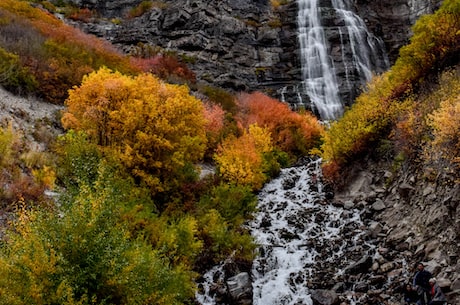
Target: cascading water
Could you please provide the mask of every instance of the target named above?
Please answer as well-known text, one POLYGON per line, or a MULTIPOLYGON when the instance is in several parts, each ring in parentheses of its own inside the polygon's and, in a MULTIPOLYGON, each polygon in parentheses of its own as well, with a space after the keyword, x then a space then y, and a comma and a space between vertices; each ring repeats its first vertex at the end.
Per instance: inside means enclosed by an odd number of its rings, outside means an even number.
MULTIPOLYGON (((344 98, 349 99, 354 98, 353 93, 370 80, 374 72, 379 73, 385 70, 389 65, 383 42, 369 32, 363 20, 351 10, 348 0, 332 0, 329 7, 319 7, 319 0, 298 0, 298 36, 301 56, 302 74, 302 86, 311 103, 310 107, 317 111, 322 120, 329 120, 336 119, 341 116, 344 106, 344 102, 351 103, 351 101, 344 101, 344 98), (341 44, 340 50, 332 52, 331 40, 341 44), (347 97, 340 92, 347 92, 347 97)), ((321 1, 324 6, 325 1, 321 1)))
POLYGON ((328 46, 324 31, 321 22, 320 12, 317 4, 318 0, 300 0, 298 3, 299 9, 298 13, 299 41, 301 53, 302 75, 304 89, 319 113, 322 119, 333 119, 339 116, 342 110, 342 105, 338 93, 338 85, 333 68, 333 63, 328 53, 328 46))
MULTIPOLYGON (((312 305, 310 291, 312 278, 327 269, 336 277, 343 273, 344 264, 350 263, 344 259, 344 253, 355 246, 360 237, 364 233, 361 229, 363 225, 358 210, 346 210, 340 207, 336 207, 327 202, 321 179, 320 159, 301 166, 283 169, 279 177, 266 184, 259 194, 258 199, 258 212, 248 226, 256 242, 259 246, 258 255, 253 264, 252 277, 253 305, 275 305, 279 304, 288 305, 312 305)), ((203 288, 197 299, 203 305, 221 304, 212 297, 211 288, 215 283, 224 281, 224 273, 221 267, 215 267, 204 276, 205 282, 201 284, 203 288)))

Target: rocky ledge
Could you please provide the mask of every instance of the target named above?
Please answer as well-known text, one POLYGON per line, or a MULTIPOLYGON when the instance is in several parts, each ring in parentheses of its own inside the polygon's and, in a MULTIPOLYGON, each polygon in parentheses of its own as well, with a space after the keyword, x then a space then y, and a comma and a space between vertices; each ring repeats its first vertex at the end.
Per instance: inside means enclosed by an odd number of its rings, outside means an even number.
MULTIPOLYGON (((324 223, 328 216, 320 206, 333 205, 338 208, 346 224, 340 227, 339 239, 327 241, 311 236, 307 246, 329 259, 316 262, 306 274, 310 274, 307 284, 309 293, 314 305, 343 305, 347 304, 362 305, 406 305, 403 301, 403 290, 406 284, 412 282, 416 264, 421 261, 437 280, 448 299, 448 304, 460 304, 460 187, 458 173, 434 166, 412 167, 392 171, 386 170, 392 167, 387 163, 377 163, 369 161, 355 166, 346 178, 349 182, 343 191, 325 201, 317 200, 318 208, 308 209, 292 218, 293 226, 301 228, 312 219, 319 223, 324 223), (359 213, 360 221, 345 221, 355 213, 359 213), (338 256, 330 254, 339 248, 342 255, 338 256), (312 212, 315 218, 310 218, 312 212)), ((252 304, 253 279, 250 266, 229 262, 222 270, 219 283, 210 288, 215 296, 218 304, 252 304)), ((282 185, 283 190, 292 187, 287 179, 282 185)), ((293 280, 291 289, 297 289, 297 282, 293 280)), ((287 229, 284 238, 290 238, 287 229)), ((300 273, 293 278, 305 276, 300 273)), ((267 261, 264 266, 271 262, 267 261)))
POLYGON ((411 166, 397 171, 390 171, 391 164, 364 163, 362 167, 354 170, 350 178, 351 182, 345 191, 335 196, 334 203, 349 208, 355 207, 361 210, 361 214, 368 231, 367 237, 370 242, 377 246, 377 250, 367 262, 364 258, 355 264, 362 267, 359 272, 344 277, 345 282, 355 282, 354 293, 365 299, 360 304, 405 304, 399 300, 405 284, 412 281, 417 262, 423 262, 428 270, 436 277, 438 283, 446 294, 449 304, 460 304, 460 188, 458 173, 438 165, 411 166))

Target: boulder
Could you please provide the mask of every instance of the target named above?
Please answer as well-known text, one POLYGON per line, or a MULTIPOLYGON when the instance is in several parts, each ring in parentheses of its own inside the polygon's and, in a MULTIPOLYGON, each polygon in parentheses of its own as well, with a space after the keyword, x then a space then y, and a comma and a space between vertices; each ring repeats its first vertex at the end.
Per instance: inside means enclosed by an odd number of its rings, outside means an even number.
POLYGON ((230 278, 226 281, 229 293, 232 299, 238 303, 236 304, 248 304, 245 300, 252 300, 252 282, 248 273, 246 272, 242 272, 230 278))
POLYGON ((311 298, 313 302, 313 305, 338 305, 339 303, 339 298, 337 294, 337 293, 332 290, 316 289, 318 290, 312 290, 311 293, 311 298))
POLYGON ((385 209, 386 207, 385 203, 381 199, 377 198, 375 202, 372 205, 372 209, 377 212, 379 212, 385 209))
POLYGON ((367 272, 370 267, 371 269, 372 263, 372 258, 366 255, 365 255, 358 261, 348 266, 343 271, 347 274, 354 274, 363 273, 367 272))

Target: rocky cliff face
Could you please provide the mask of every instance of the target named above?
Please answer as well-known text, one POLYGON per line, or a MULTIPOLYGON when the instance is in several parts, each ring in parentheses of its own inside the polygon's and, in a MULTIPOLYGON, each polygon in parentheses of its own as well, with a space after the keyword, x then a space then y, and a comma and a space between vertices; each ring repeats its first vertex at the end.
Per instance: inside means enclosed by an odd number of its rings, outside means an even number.
POLYGON ((405 0, 383 1, 361 0, 354 0, 354 5, 357 12, 364 20, 372 32, 379 37, 381 37, 385 43, 388 54, 391 62, 395 61, 398 55, 399 48, 407 43, 411 35, 411 27, 421 15, 433 13, 441 4, 443 0, 405 0))
MULTIPOLYGON (((335 197, 336 204, 361 209, 369 232, 369 236, 378 247, 377 252, 372 259, 372 263, 365 273, 359 275, 358 279, 371 288, 370 278, 383 275, 389 285, 386 290, 364 289, 368 297, 378 293, 383 300, 386 294, 394 296, 401 292, 405 284, 411 282, 417 262, 423 262, 428 270, 437 278, 438 283, 446 294, 449 304, 460 304, 460 191, 457 172, 451 171, 439 164, 427 164, 423 165, 405 164, 394 172, 394 164, 371 161, 355 165, 346 178, 348 182, 347 187, 335 197)), ((401 304, 396 302, 388 302, 388 304, 401 304)))
MULTIPOLYGON (((141 0, 70 0, 76 5, 94 10, 105 19, 93 19, 94 22, 78 24, 86 31, 108 39, 126 52, 131 52, 140 44, 175 52, 190 59, 189 67, 196 73, 200 82, 237 91, 261 90, 280 99, 282 91, 286 100, 292 104, 300 98, 295 89, 301 81, 301 73, 299 47, 297 36, 297 2, 293 1, 274 9, 267 0, 228 0, 218 1, 188 0, 155 2, 153 7, 141 16, 133 18, 124 18, 132 8, 138 6, 141 0), (108 22, 106 18, 120 18, 122 23, 108 22)), ((387 0, 383 1, 353 0, 353 10, 359 14, 373 34, 383 40, 391 62, 396 59, 399 48, 407 42, 411 34, 410 27, 421 14, 434 12, 442 0, 387 0)), ((330 51, 333 57, 339 57, 340 42, 337 33, 340 22, 333 16, 324 16, 325 20, 326 34, 331 42, 330 51)), ((357 81, 348 89, 340 88, 343 97, 351 103, 362 83, 357 81)), ((335 67, 339 74, 343 69, 340 58, 334 58, 335 67)), ((317 6, 330 6, 330 0, 321 0, 317 6)), ((300 96, 302 100, 306 100, 306 96, 300 96)), ((324 9, 326 15, 330 14, 324 9)))

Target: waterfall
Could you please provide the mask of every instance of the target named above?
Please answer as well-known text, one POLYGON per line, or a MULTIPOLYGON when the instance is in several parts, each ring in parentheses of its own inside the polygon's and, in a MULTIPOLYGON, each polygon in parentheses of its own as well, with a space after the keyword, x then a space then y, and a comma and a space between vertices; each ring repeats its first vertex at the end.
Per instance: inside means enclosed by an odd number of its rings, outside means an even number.
POLYGON ((298 36, 301 53, 302 72, 303 86, 313 105, 319 113, 320 117, 327 120, 336 118, 341 114, 342 108, 338 93, 338 85, 333 67, 333 63, 328 53, 328 46, 323 27, 321 23, 320 11, 317 5, 318 0, 299 0, 298 22, 299 30, 298 36))
MULTIPOLYGON (((327 202, 326 195, 323 188, 320 164, 321 160, 315 160, 304 165, 283 169, 279 177, 266 184, 258 196, 258 211, 247 225, 259 248, 257 258, 253 261, 252 275, 253 305, 312 305, 311 290, 311 281, 315 276, 322 275, 335 281, 343 272, 348 263, 345 253, 362 246, 363 224, 358 210, 348 209, 334 206, 327 202)), ((210 293, 216 283, 224 281, 222 266, 217 266, 204 275, 201 293, 196 296, 200 304, 207 305, 219 304, 210 293)))
POLYGON ((327 1, 311 0, 298 0, 298 37, 300 49, 302 70, 302 88, 310 100, 312 109, 317 112, 323 121, 336 119, 342 115, 345 103, 352 104, 353 92, 358 90, 370 80, 374 72, 380 73, 385 70, 389 65, 383 42, 369 32, 363 20, 351 10, 348 0, 332 0, 329 7, 320 7, 319 4, 327 1), (332 51, 332 44, 341 43, 339 50, 332 51), (346 97, 340 92, 352 92, 351 96, 346 97))

